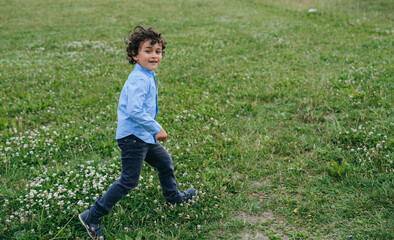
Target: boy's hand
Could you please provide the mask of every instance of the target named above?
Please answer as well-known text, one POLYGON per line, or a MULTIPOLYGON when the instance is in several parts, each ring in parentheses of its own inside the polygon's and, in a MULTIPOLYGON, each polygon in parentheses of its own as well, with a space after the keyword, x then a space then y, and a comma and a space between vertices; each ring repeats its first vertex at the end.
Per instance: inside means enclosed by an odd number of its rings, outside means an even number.
POLYGON ((162 128, 158 134, 156 134, 156 139, 160 141, 166 142, 168 136, 165 130, 162 128))

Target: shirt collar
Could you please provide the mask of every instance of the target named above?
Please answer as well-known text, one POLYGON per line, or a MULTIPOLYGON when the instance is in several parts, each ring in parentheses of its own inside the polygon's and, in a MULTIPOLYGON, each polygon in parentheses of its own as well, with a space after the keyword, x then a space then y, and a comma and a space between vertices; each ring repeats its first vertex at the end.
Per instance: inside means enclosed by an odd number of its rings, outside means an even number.
POLYGON ((156 75, 156 73, 154 71, 148 70, 143 67, 137 63, 136 62, 135 69, 140 71, 147 75, 148 76, 155 77, 156 75))

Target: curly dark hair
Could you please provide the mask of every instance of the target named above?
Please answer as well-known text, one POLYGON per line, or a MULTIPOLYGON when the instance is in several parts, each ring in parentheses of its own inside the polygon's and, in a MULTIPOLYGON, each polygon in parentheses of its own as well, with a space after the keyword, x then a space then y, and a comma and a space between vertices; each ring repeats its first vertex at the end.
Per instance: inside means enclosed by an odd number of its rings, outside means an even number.
POLYGON ((158 33, 152 26, 147 29, 140 25, 135 27, 132 31, 130 31, 128 35, 124 40, 126 46, 126 50, 127 54, 126 58, 131 65, 137 64, 133 57, 138 55, 140 48, 141 43, 145 42, 145 41, 150 39, 151 41, 151 45, 158 43, 162 45, 162 55, 164 56, 165 51, 164 50, 166 46, 167 42, 162 38, 161 33, 158 33))

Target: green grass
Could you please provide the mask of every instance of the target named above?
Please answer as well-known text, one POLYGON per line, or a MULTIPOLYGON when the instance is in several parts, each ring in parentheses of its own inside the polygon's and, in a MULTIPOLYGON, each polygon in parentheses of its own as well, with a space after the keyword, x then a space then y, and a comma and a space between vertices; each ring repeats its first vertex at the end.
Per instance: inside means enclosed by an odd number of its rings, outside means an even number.
POLYGON ((151 1, 147 3, 122 1, 4 1, 0 3, 0 156, 0 204, 3 209, 0 214, 0 239, 87 239, 87 234, 75 215, 87 208, 120 174, 120 153, 115 140, 117 101, 123 84, 132 68, 125 59, 123 39, 135 25, 154 26, 168 41, 165 57, 158 71, 160 113, 158 119, 171 137, 164 145, 173 157, 179 189, 185 189, 192 185, 200 191, 194 202, 174 207, 165 205, 154 169, 145 165, 139 187, 122 200, 104 220, 104 230, 109 239, 241 239, 266 237, 270 239, 345 239, 352 235, 357 239, 393 239, 393 124, 393 3, 389 1, 356 0, 244 1, 151 1), (308 12, 312 7, 318 12, 308 12))

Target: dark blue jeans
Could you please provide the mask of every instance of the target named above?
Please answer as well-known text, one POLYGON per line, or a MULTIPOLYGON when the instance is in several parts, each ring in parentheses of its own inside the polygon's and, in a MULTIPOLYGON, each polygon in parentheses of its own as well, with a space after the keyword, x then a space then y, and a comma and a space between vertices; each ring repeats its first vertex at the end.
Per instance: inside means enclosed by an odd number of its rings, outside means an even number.
POLYGON ((104 195, 96 200, 90 212, 91 216, 99 218, 100 217, 108 214, 113 206, 132 189, 137 187, 143 164, 144 161, 157 169, 160 182, 165 199, 169 202, 173 202, 180 198, 180 196, 175 179, 173 163, 169 153, 164 149, 160 143, 152 144, 148 144, 133 135, 129 136, 118 140, 118 144, 121 150, 122 170, 120 178, 113 183, 104 195))

